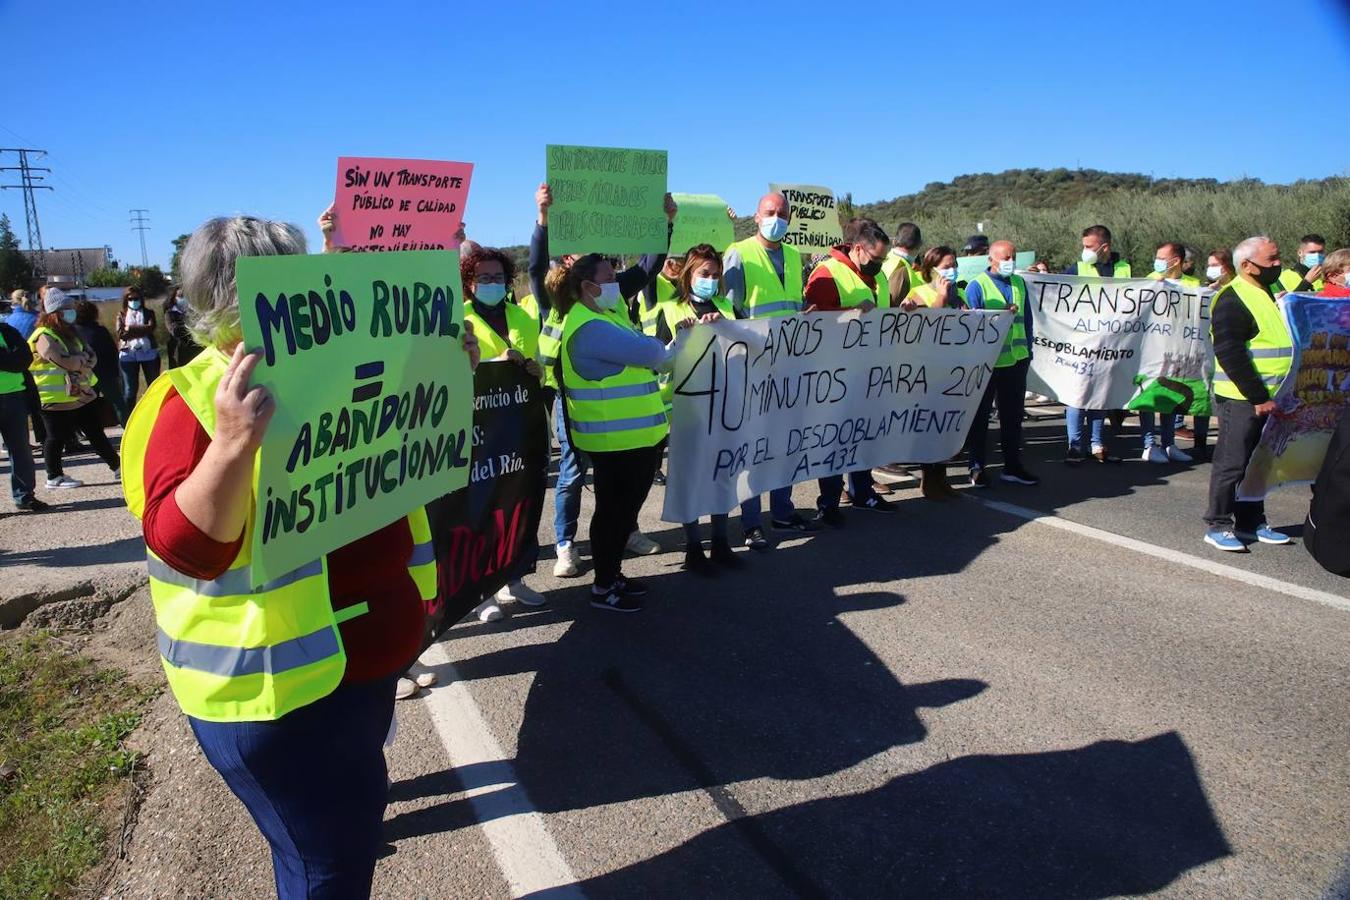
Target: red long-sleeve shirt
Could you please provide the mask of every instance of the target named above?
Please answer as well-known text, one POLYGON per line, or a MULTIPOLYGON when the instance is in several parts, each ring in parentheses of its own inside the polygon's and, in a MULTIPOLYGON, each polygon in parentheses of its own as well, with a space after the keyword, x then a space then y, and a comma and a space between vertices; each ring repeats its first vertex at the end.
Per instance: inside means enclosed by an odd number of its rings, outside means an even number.
MULTIPOLYGON (((840 299, 837 286, 833 276, 824 265, 817 265, 811 272, 804 290, 804 306, 814 305, 817 311, 837 310, 841 309, 840 299)), ((867 286, 876 292, 876 277, 870 277, 861 273, 848 254, 852 245, 845 244, 831 249, 830 257, 843 263, 859 275, 867 286)))
MULTIPOLYGON (((405 672, 420 650, 425 621, 422 600, 407 568, 414 542, 406 521, 399 520, 327 555, 330 596, 334 610, 366 602, 370 612, 338 625, 348 660, 343 683, 365 682, 405 672)), ((176 501, 176 490, 201 461, 211 439, 175 389, 167 391, 149 439, 144 463, 145 505, 142 528, 147 546, 176 571, 193 578, 209 580, 222 575, 239 552, 243 535, 230 542, 219 542, 208 536, 184 516, 176 501)))

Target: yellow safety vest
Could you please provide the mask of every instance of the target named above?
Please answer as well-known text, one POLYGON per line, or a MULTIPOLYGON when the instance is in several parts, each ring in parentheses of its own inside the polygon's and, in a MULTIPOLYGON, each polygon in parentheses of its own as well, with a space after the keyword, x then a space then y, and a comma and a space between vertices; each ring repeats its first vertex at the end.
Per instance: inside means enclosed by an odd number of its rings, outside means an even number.
MULTIPOLYGON (((69 380, 73 378, 83 378, 44 359, 37 353, 37 342, 39 337, 46 335, 56 341, 68 355, 72 355, 72 348, 58 332, 45 327, 39 327, 34 330, 27 341, 33 356, 29 370, 33 376, 42 406, 46 406, 76 402, 88 398, 75 395, 69 391, 69 380)), ((74 337, 74 352, 84 352, 85 346, 78 337, 74 337)), ((90 389, 99 383, 96 376, 91 371, 87 376, 90 389)))
POLYGON ((504 339, 475 310, 472 301, 466 300, 464 304, 466 320, 472 322, 475 335, 479 343, 481 358, 485 360, 497 359, 505 354, 508 349, 515 349, 528 359, 537 359, 540 340, 540 329, 527 312, 514 304, 502 303, 507 323, 508 335, 504 339))
POLYGON ((764 247, 754 236, 730 245, 738 252, 742 262, 745 285, 744 311, 749 318, 762 318, 791 315, 801 312, 803 304, 802 266, 800 252, 794 247, 783 243, 784 275, 780 281, 764 247))
MULTIPOLYGON (((1266 291, 1240 277, 1235 279, 1213 298, 1211 312, 1221 302, 1233 302, 1227 298, 1234 295, 1245 305, 1255 321, 1258 332, 1246 345, 1255 370, 1273 396, 1292 367, 1293 342, 1281 309, 1266 291)), ((1212 388, 1217 396, 1235 400, 1247 400, 1217 362, 1212 388)))
MULTIPOLYGON (((1178 279, 1170 279, 1178 282, 1184 286, 1191 287, 1199 287, 1201 283, 1197 277, 1183 274, 1178 279)), ((1165 275, 1156 272, 1152 272, 1147 275, 1148 280, 1165 280, 1165 275)))
POLYGON ((628 366, 616 374, 597 381, 586 380, 573 368, 569 344, 572 337, 580 327, 595 319, 622 328, 613 316, 594 312, 581 303, 576 303, 565 319, 562 338, 561 365, 567 420, 572 443, 577 449, 590 452, 608 452, 656 446, 670 430, 656 375, 650 369, 628 366))
MULTIPOLYGON (((1113 272, 1111 277, 1122 278, 1126 278, 1131 277, 1131 268, 1129 263, 1124 260, 1117 260, 1113 266, 1113 272)), ((1077 265, 1076 275, 1087 277, 1101 277, 1097 271, 1096 265, 1080 261, 1077 265)))
POLYGON ((893 272, 898 268, 903 267, 908 285, 906 296, 923 285, 923 281, 911 262, 901 255, 894 253, 889 253, 882 264, 882 275, 888 282, 893 272))
MULTIPOLYGON (((1295 292, 1306 279, 1295 270, 1291 269, 1282 269, 1279 278, 1279 284, 1282 289, 1287 292, 1295 292)), ((1324 286, 1324 281, 1320 279, 1310 284, 1312 291, 1320 291, 1324 286)))
POLYGON ((533 294, 528 294, 514 302, 521 309, 525 311, 535 323, 537 329, 540 325, 540 309, 537 300, 533 294))
POLYGON ((641 313, 641 326, 644 333, 651 335, 655 334, 662 304, 675 300, 677 293, 675 284, 668 279, 662 274, 658 274, 655 283, 655 304, 649 308, 644 306, 641 313))
POLYGON ((854 308, 865 302, 873 302, 878 307, 887 307, 889 303, 889 284, 878 272, 875 290, 867 286, 861 275, 851 267, 831 256, 819 264, 829 272, 835 282, 842 309, 854 308))
MULTIPOLYGON (((643 332, 655 338, 658 334, 660 321, 664 319, 667 329, 672 336, 677 333, 679 323, 688 318, 697 317, 690 302, 673 297, 660 303, 653 309, 644 314, 643 332)), ((670 413, 673 403, 673 388, 672 373, 658 373, 658 380, 661 390, 661 396, 668 414, 670 413)), ((735 319, 734 310, 730 301, 718 295, 710 301, 724 318, 735 319)))
MULTIPOLYGON (((185 715, 216 722, 274 720, 329 694, 341 683, 347 660, 337 625, 368 611, 364 603, 335 612, 331 604, 325 558, 320 558, 255 589, 250 584, 251 539, 256 517, 257 464, 255 459, 253 487, 255 502, 249 513, 239 553, 225 573, 212 580, 199 580, 179 573, 147 548, 147 569, 158 630, 158 646, 169 686, 185 715)), ((175 388, 209 435, 215 432, 215 390, 229 362, 226 355, 209 347, 190 362, 151 382, 144 401, 134 408, 122 440, 123 488, 129 510, 140 519, 145 508, 144 459, 152 430, 168 389, 175 388)), ((406 565, 424 601, 434 598, 437 590, 436 563, 426 511, 419 507, 406 518, 415 544, 406 565)))
MULTIPOLYGON (((937 290, 931 283, 922 283, 913 287, 906 298, 912 298, 928 307, 934 307, 938 300, 937 290)), ((954 281, 949 288, 948 301, 949 307, 955 305, 952 301, 952 292, 955 292, 957 298, 963 303, 965 302, 965 292, 954 281)))
MULTIPOLYGON (((1024 318, 1026 307, 1027 288, 1024 280, 1019 275, 1012 275, 1010 279, 1013 295, 1013 301, 1017 308, 1013 322, 999 356, 994 364, 996 368, 1008 367, 1030 356, 1025 329, 1024 318)), ((1001 309, 1008 308, 1008 304, 1003 294, 987 271, 981 273, 974 279, 974 283, 980 286, 984 309, 1001 309)))

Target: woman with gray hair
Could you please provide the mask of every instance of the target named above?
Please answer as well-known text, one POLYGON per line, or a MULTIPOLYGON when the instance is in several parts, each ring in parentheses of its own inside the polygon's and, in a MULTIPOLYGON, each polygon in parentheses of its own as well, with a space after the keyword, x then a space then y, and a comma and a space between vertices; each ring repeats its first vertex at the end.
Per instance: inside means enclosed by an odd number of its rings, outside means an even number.
MULTIPOLYGON (((127 505, 142 521, 162 661, 170 686, 206 757, 245 806, 271 847, 279 897, 368 896, 381 837, 388 777, 382 747, 393 713, 395 680, 422 648, 425 602, 436 595, 435 558, 423 508, 279 578, 257 587, 249 579, 250 543, 257 507, 256 456, 277 403, 303 405, 304 397, 275 397, 249 380, 261 356, 243 352, 235 276, 236 259, 246 256, 303 254, 306 242, 296 226, 243 216, 209 220, 188 239, 181 264, 190 328, 205 349, 196 358, 153 382, 132 415, 123 441, 127 505)), ((469 328, 462 341, 474 366, 479 352, 469 328)))

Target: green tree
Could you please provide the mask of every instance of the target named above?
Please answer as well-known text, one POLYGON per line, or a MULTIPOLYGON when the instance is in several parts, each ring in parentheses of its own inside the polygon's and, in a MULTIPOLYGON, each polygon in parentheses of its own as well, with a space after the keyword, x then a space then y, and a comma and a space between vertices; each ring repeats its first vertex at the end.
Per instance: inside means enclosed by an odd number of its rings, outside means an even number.
POLYGON ((20 249, 18 240, 13 231, 7 215, 0 214, 0 289, 6 297, 11 291, 22 288, 26 290, 32 288, 33 274, 33 267, 27 256, 20 249))
POLYGON ((191 235, 186 233, 180 235, 172 241, 173 247, 174 248, 171 260, 170 278, 175 282, 181 282, 181 273, 180 269, 181 257, 184 248, 191 235))
POLYGON ((100 268, 86 275, 86 286, 91 287, 108 288, 106 287, 124 287, 133 283, 133 277, 130 271, 111 268, 100 268))

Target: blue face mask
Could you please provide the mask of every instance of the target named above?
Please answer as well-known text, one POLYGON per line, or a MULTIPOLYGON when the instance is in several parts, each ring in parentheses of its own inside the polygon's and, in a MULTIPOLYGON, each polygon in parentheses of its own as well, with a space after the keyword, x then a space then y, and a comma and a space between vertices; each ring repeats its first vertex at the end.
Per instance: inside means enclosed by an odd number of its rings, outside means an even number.
POLYGON ((505 284, 489 283, 487 284, 474 284, 474 296, 477 301, 487 306, 496 306, 502 303, 506 296, 507 290, 505 284))
POLYGON ((129 300, 128 303, 129 308, 133 310, 140 310, 143 304, 141 300, 129 300))
POLYGON ((1169 267, 1166 260, 1155 258, 1153 262, 1153 271, 1160 274, 1165 273, 1169 267))
POLYGON ((719 284, 718 279, 713 278, 695 277, 691 283, 691 292, 700 299, 709 300, 716 296, 719 284))
POLYGON ((759 225, 759 232, 765 240, 773 242, 780 241, 787 233, 790 224, 787 220, 775 216, 763 219, 759 225))
POLYGON ((1013 275, 1015 271, 1015 260, 1011 259, 1006 259, 998 263, 997 268, 998 274, 1007 277, 1013 275))
POLYGON ((1309 253, 1302 256, 1301 261, 1304 266, 1310 269, 1322 264, 1324 257, 1322 253, 1309 253))
POLYGON ((72 324, 76 321, 77 315, 77 310, 70 308, 61 310, 62 319, 68 324, 72 324))
POLYGON ((943 278, 954 283, 957 278, 957 268, 945 268, 943 269, 938 269, 938 274, 943 278))

